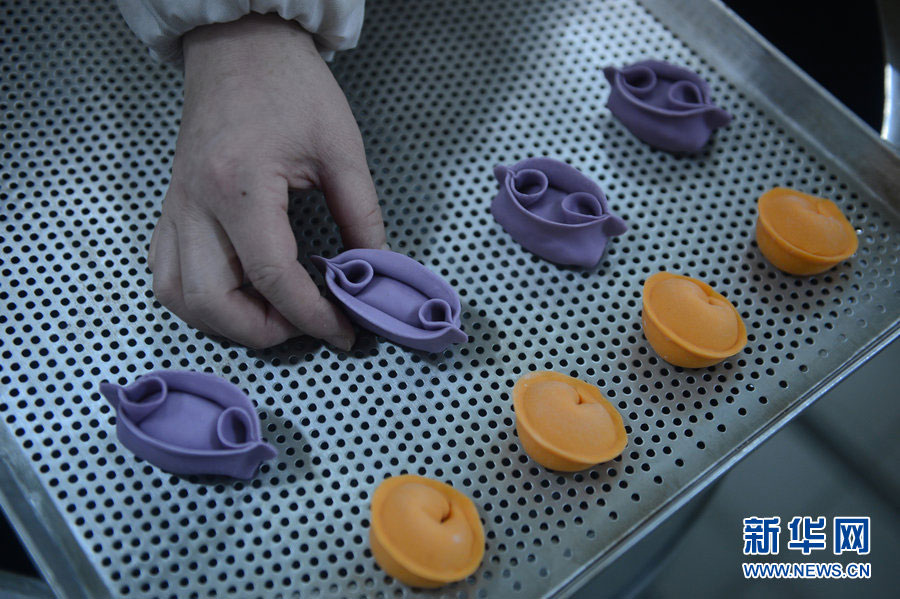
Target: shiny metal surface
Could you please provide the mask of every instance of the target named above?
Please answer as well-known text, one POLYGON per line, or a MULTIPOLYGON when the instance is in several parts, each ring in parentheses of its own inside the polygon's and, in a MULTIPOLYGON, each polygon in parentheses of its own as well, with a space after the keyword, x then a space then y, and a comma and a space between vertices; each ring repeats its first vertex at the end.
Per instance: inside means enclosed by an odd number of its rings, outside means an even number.
POLYGON ((54 599, 54 596, 47 584, 42 581, 29 576, 18 575, 3 571, 0 571, 0 591, 2 591, 4 599, 54 599))
MULTIPOLYGON (((898 333, 900 222, 897 212, 897 158, 863 125, 714 2, 571 1, 567 2, 372 2, 360 49, 340 56, 333 65, 361 125, 394 249, 407 253, 442 275, 460 291, 470 342, 439 356, 418 355, 366 335, 350 354, 337 354, 307 339, 261 353, 209 339, 179 323, 153 300, 144 255, 167 181, 180 107, 180 74, 151 62, 109 3, 2 3, 0 189, 0 420, 0 499, 56 592, 62 596, 167 597, 525 597, 568 594, 898 333), (256 401, 266 437, 282 454, 249 483, 169 476, 136 459, 116 443, 113 414, 96 391, 101 379, 124 382, 156 367, 212 371, 240 385, 256 401), (383 477, 405 472, 437 477, 470 494, 483 517, 488 544, 483 565, 470 580, 430 593, 415 592, 384 577, 367 552, 369 498, 383 477), (533 155, 560 157, 597 179, 632 230, 613 243, 600 267, 586 271, 556 267, 520 250, 491 219, 487 208, 495 189, 491 167, 533 155), (624 455, 612 462, 572 476, 549 473, 528 460, 516 440, 509 391, 519 374, 548 367, 595 382, 623 414, 631 437, 624 455), (714 98, 737 118, 700 157, 678 158, 652 151, 637 141, 603 108, 608 89, 600 67, 652 56, 691 66, 710 80, 714 98), (660 268, 708 279, 738 307, 751 341, 740 355, 708 370, 684 371, 659 361, 640 333, 641 281, 660 268), (752 240, 756 197, 775 184, 834 198, 860 232, 860 253, 827 274, 805 279, 784 276, 765 262, 752 240)), ((291 207, 302 254, 338 251, 337 235, 319 198, 297 199, 291 207)))
POLYGON ((895 146, 900 148, 900 3, 890 0, 877 0, 881 28, 885 61, 884 84, 884 107, 881 137, 895 146))

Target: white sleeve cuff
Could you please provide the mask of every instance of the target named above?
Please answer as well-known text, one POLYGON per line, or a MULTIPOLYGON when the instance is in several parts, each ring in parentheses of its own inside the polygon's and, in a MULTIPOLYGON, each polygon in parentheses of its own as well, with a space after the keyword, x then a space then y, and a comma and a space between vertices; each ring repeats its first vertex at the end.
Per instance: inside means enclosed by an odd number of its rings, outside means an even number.
POLYGON ((365 0, 116 0, 126 22, 138 38, 147 45, 152 55, 160 61, 178 63, 182 61, 181 37, 193 28, 204 25, 234 21, 252 12, 261 14, 276 13, 282 18, 295 21, 313 36, 318 49, 324 58, 329 60, 337 50, 351 49, 356 46, 362 26, 365 0))

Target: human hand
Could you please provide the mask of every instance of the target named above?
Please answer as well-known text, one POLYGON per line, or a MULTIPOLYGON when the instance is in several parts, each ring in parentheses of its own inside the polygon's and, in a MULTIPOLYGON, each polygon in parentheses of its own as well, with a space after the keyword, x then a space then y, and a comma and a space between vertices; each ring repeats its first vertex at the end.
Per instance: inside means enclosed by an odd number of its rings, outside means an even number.
POLYGON ((160 302, 194 328, 221 335, 251 347, 269 347, 304 332, 343 349, 352 347, 354 332, 343 313, 319 294, 317 287, 297 259, 297 247, 287 214, 289 189, 321 188, 346 248, 385 246, 384 226, 374 187, 367 165, 361 135, 341 89, 316 50, 312 37, 297 25, 272 15, 249 15, 239 21, 202 27, 189 32, 183 39, 185 63, 185 100, 169 188, 151 241, 148 261, 153 274, 153 289, 160 302))

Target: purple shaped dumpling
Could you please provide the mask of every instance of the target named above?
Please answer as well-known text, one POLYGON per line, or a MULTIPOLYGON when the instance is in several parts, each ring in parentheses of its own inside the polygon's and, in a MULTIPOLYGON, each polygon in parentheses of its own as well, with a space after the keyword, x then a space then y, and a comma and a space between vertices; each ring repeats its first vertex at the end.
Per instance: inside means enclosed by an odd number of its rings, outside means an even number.
POLYGON ((213 375, 199 372, 159 371, 141 376, 127 387, 101 382, 100 392, 116 410, 118 440, 136 455, 166 471, 177 474, 223 475, 244 479, 253 477, 262 461, 277 457, 276 450, 262 440, 258 417, 250 400, 238 387, 213 375))
POLYGON ((604 73, 612 88, 606 105, 630 132, 646 143, 656 148, 674 153, 697 152, 707 143, 715 129, 727 125, 732 119, 731 115, 711 102, 708 83, 691 70, 657 60, 645 60, 621 69, 606 66, 604 73))
POLYGON ((627 229, 626 222, 609 211, 606 196, 596 183, 568 164, 548 158, 528 158, 512 166, 496 166, 493 173, 501 186, 491 205, 491 212, 497 222, 522 246, 540 257, 559 264, 592 267, 600 261, 609 239, 623 234, 627 229))
POLYGON ((415 349, 438 353, 453 344, 467 341, 468 337, 461 329, 461 307, 459 297, 448 283, 418 262, 402 254, 386 250, 354 249, 342 253, 331 259, 313 256, 312 261, 324 274, 327 286, 355 323, 396 343, 415 349))

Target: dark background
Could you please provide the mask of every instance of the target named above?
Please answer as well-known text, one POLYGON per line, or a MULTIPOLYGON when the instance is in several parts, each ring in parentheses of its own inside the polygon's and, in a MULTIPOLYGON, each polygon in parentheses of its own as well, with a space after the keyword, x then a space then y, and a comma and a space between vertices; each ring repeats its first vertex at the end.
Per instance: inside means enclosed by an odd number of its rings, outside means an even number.
MULTIPOLYGON (((800 0, 725 0, 726 4, 874 129, 880 129, 883 105, 883 58, 877 10, 874 0, 843 2, 800 0)), ((14 533, 4 518, 0 520, 0 569, 37 576, 26 553, 18 544, 14 533)))
POLYGON ((840 2, 801 0, 723 0, 739 15, 800 67, 826 88, 840 101, 876 130, 880 129, 883 110, 883 54, 877 8, 874 0, 848 1, 840 2))

